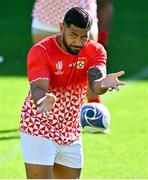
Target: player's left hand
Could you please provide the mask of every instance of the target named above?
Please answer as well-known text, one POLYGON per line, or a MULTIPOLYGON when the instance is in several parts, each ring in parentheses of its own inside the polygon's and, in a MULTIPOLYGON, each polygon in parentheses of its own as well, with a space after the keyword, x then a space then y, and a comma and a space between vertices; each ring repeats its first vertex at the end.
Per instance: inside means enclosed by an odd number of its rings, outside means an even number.
POLYGON ((124 82, 119 80, 118 77, 119 77, 125 74, 125 72, 123 71, 118 71, 120 72, 110 74, 106 74, 108 75, 102 80, 101 85, 102 88, 108 88, 109 92, 110 91, 114 89, 118 91, 119 91, 119 86, 127 84, 124 82))

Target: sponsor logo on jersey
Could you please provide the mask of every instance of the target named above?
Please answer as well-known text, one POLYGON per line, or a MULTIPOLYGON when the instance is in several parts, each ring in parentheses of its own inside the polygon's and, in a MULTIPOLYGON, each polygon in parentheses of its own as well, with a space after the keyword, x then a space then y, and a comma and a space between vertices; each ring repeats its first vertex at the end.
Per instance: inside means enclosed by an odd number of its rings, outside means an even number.
POLYGON ((69 68, 72 68, 76 66, 76 63, 71 63, 70 65, 69 63, 69 68))

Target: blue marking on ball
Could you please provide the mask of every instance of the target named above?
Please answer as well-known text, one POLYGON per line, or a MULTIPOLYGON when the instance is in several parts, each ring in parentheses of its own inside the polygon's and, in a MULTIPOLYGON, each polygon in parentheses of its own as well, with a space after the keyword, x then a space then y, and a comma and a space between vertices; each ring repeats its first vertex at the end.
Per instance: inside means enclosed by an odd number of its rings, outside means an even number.
POLYGON ((81 122, 82 128, 83 128, 90 132, 106 132, 104 131, 109 130, 110 120, 110 114, 108 109, 105 105, 98 103, 89 103, 85 105, 84 105, 81 110, 81 122))

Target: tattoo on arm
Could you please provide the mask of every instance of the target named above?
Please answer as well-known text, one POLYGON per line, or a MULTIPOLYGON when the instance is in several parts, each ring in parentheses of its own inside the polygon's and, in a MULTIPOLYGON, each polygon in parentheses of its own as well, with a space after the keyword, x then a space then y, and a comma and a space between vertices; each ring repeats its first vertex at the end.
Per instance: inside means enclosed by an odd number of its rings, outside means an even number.
POLYGON ((92 67, 94 68, 90 68, 88 71, 88 79, 90 88, 93 90, 93 85, 95 80, 97 80, 101 79, 104 75, 103 71, 100 70, 99 67, 92 67))

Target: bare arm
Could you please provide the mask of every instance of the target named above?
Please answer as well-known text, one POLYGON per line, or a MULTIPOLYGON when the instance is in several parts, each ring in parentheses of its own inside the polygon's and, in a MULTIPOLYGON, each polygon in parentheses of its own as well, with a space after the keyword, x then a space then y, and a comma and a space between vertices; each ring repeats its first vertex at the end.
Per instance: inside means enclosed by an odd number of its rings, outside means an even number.
POLYGON ((124 85, 125 85, 125 82, 119 81, 118 78, 119 77, 123 75, 124 73, 124 71, 122 71, 115 73, 104 75, 106 74, 102 71, 103 70, 96 67, 92 68, 88 71, 88 74, 89 84, 94 93, 97 95, 103 94, 108 90, 116 89, 117 91, 119 90, 119 86, 124 85))
POLYGON ((33 99, 35 104, 36 104, 39 99, 44 97, 46 92, 47 94, 48 92, 49 80, 39 80, 32 82, 30 86, 33 99))
POLYGON ((106 74, 106 70, 104 69, 102 69, 98 67, 94 67, 88 70, 88 75, 89 85, 91 89, 94 93, 94 94, 98 95, 103 94, 107 91, 107 88, 101 88, 101 81, 104 77, 105 79, 106 74), (96 83, 97 85, 97 91, 96 88, 96 83))
POLYGON ((39 109, 39 111, 45 115, 47 115, 50 110, 52 110, 56 99, 54 95, 52 93, 48 93, 49 81, 50 80, 45 80, 41 79, 43 80, 38 80, 31 83, 30 88, 31 88, 31 92, 34 102, 39 109))

